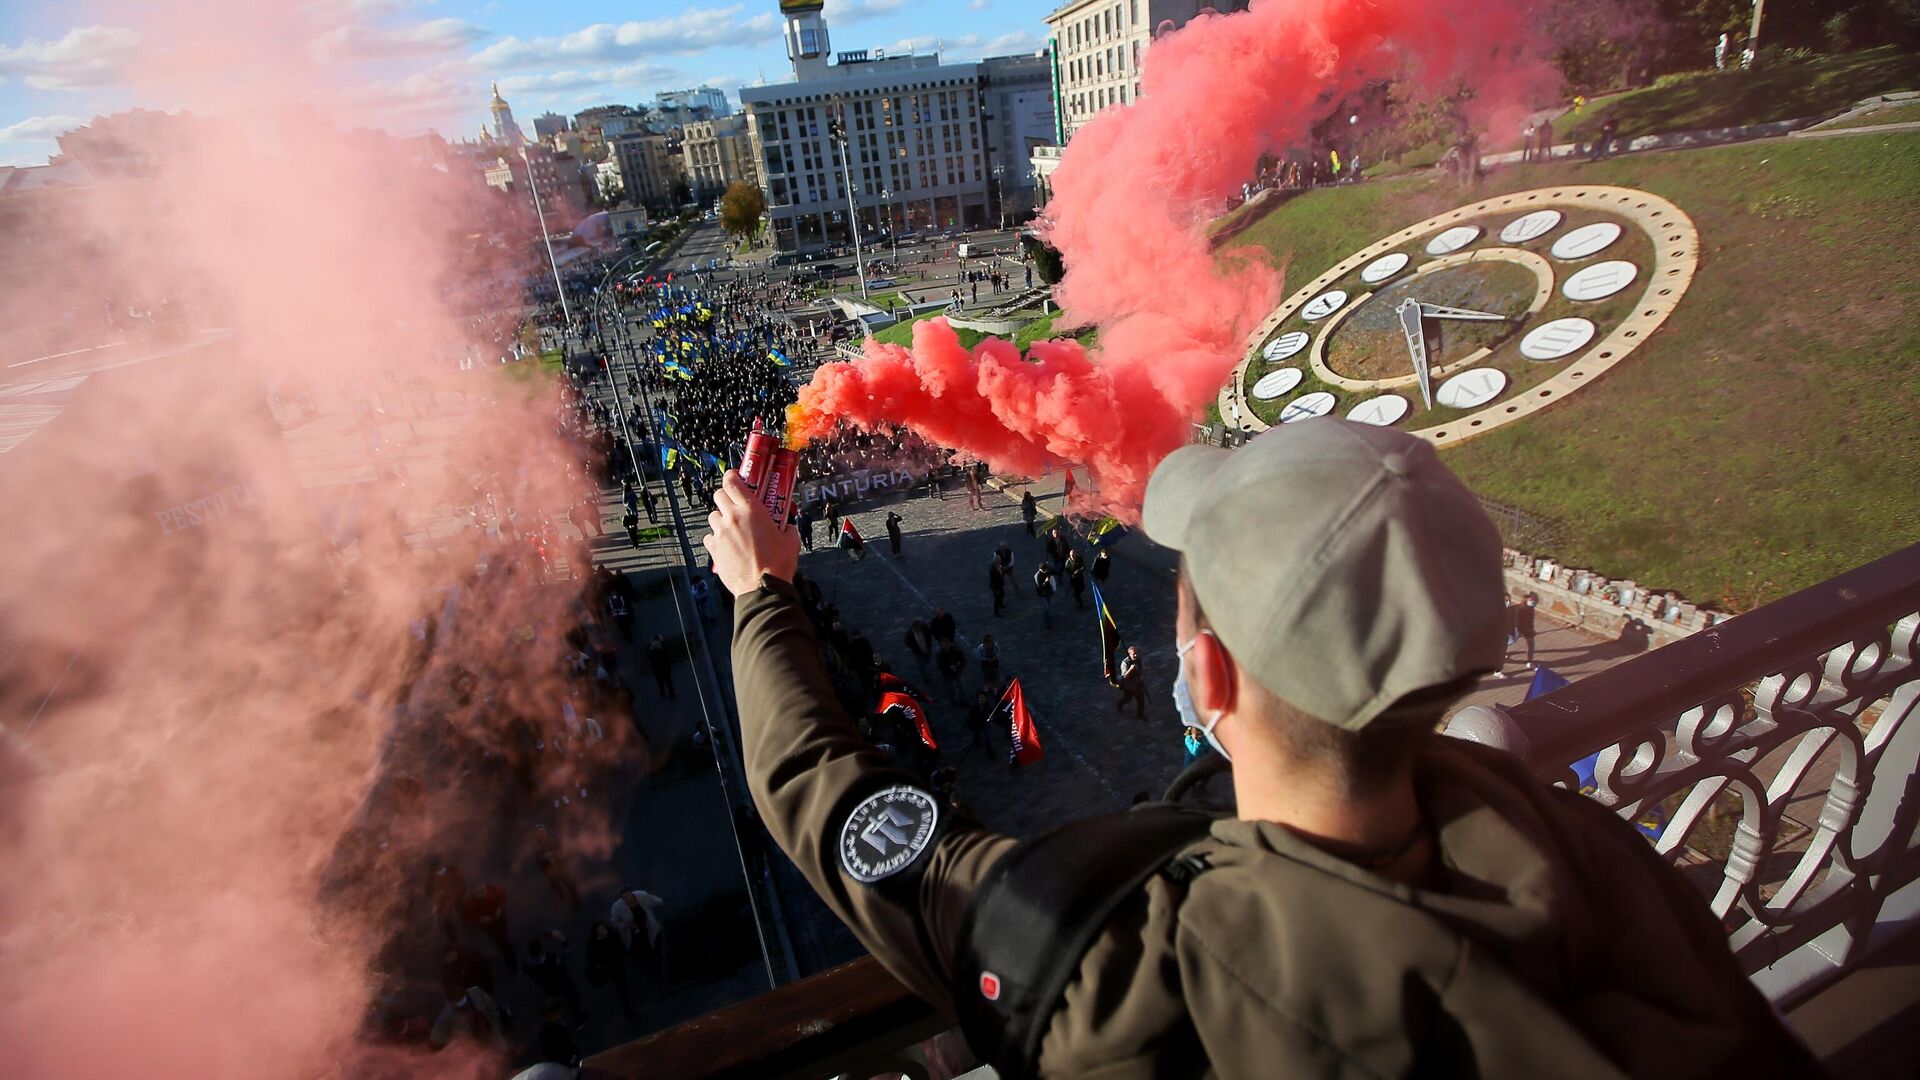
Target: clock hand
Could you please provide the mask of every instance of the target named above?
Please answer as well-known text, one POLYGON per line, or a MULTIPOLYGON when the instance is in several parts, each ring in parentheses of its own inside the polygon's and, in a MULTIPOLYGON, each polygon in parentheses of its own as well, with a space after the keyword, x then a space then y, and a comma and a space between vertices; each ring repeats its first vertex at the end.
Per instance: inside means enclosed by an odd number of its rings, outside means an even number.
POLYGON ((1494 313, 1422 303, 1419 304, 1421 317, 1432 319, 1476 321, 1505 321, 1507 316, 1494 313))
POLYGON ((1415 373, 1418 377, 1424 402, 1428 410, 1432 409, 1431 380, 1422 318, 1424 305, 1416 299, 1409 298, 1399 303, 1398 311, 1415 373))

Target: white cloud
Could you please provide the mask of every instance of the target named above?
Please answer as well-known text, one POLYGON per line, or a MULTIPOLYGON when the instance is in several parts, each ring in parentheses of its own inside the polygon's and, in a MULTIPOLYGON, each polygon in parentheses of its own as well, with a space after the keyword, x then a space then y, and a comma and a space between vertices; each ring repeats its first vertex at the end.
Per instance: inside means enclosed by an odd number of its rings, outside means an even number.
POLYGON ((503 95, 510 99, 516 94, 544 95, 604 87, 610 94, 613 90, 637 87, 656 87, 685 81, 684 73, 672 68, 643 61, 625 65, 588 69, 569 69, 543 74, 509 76, 498 80, 503 95))
POLYGON ((49 90, 75 90, 109 85, 119 81, 122 67, 140 40, 139 34, 132 30, 118 27, 90 26, 71 30, 58 40, 51 41, 29 38, 17 46, 0 43, 0 81, 10 78, 20 78, 30 87, 49 90))
POLYGON ((380 29, 351 24, 342 26, 317 38, 312 45, 314 55, 323 59, 353 61, 410 58, 460 52, 494 35, 487 30, 461 19, 443 18, 399 27, 380 29))
POLYGON ((86 124, 86 120, 74 116, 57 115, 53 116, 37 116, 0 128, 0 165, 29 166, 43 164, 57 149, 55 136, 86 124))
POLYGON ((831 24, 842 25, 893 14, 901 10, 905 0, 830 0, 823 13, 829 19, 831 24))
POLYGON ((763 44, 778 35, 779 21, 773 14, 764 12, 742 19, 743 4, 724 8, 692 11, 671 17, 617 24, 598 23, 564 35, 524 39, 516 37, 502 38, 472 56, 471 65, 480 70, 517 69, 569 63, 616 62, 652 55, 697 53, 713 47, 763 44))
POLYGON ((928 53, 938 50, 945 59, 954 61, 969 60, 990 56, 1029 54, 1043 47, 1045 42, 1025 29, 1002 34, 989 38, 977 33, 971 33, 945 38, 922 36, 903 38, 885 47, 888 53, 928 53))
POLYGON ((1045 42, 1038 36, 1026 30, 1017 30, 999 35, 984 42, 976 52, 964 55, 999 56, 1030 54, 1044 48, 1045 42))
POLYGON ((991 0, 969 0, 968 6, 968 10, 977 12, 985 10, 991 5, 991 0))
POLYGON ((50 141, 59 135, 85 125, 87 121, 82 118, 63 115, 37 116, 0 128, 0 141, 44 140, 50 141))

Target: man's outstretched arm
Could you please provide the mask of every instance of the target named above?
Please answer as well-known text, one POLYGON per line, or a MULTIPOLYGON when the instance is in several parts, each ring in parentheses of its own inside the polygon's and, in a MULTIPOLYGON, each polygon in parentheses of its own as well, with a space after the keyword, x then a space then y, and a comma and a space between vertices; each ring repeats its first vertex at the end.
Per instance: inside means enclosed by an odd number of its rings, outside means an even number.
POLYGON ((720 578, 735 595, 734 675, 750 791, 770 833, 831 908, 874 955, 911 989, 943 1009, 951 1008, 948 971, 974 884, 1013 842, 956 818, 869 744, 838 704, 793 582, 798 560, 797 536, 768 518, 736 475, 727 474, 706 542, 720 578))

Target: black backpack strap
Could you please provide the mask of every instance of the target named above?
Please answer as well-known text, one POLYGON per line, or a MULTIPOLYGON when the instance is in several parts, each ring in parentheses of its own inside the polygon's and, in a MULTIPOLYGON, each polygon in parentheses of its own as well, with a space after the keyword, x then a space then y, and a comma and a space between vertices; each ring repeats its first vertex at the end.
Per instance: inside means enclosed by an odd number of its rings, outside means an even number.
POLYGON ((1214 817, 1187 808, 1147 803, 1126 812, 1077 821, 1019 844, 999 860, 976 889, 963 926, 961 955, 955 957, 953 989, 959 1023, 974 1051, 1009 1080, 1035 1075, 1043 1035, 1082 959, 1118 907, 1185 848, 1205 836, 1214 817))

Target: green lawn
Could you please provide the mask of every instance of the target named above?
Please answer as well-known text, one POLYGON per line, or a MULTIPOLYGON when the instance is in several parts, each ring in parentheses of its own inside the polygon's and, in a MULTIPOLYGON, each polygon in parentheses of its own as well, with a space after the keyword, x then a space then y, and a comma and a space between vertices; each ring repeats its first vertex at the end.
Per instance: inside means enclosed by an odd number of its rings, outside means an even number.
POLYGON ((1235 238, 1289 259, 1288 279, 1297 285, 1395 228, 1490 195, 1575 181, 1643 188, 1672 200, 1691 215, 1702 236, 1701 268, 1686 298, 1661 330, 1615 371, 1555 409, 1448 450, 1445 458, 1480 494, 1558 521, 1569 540, 1556 557, 1738 611, 1831 576, 1920 538, 1920 318, 1920 269, 1911 254, 1920 244, 1920 132, 1760 144, 1500 170, 1468 192, 1443 177, 1417 177, 1306 193, 1283 204, 1235 238))
POLYGON ((1805 117, 1832 116, 1877 93, 1920 88, 1920 54, 1888 46, 1871 50, 1792 61, 1780 59, 1754 69, 1709 70, 1665 77, 1653 86, 1592 103, 1578 115, 1567 114, 1555 120, 1555 142, 1591 139, 1607 116, 1618 119, 1620 137, 1746 125, 1805 117))
MULTIPOLYGON (((1058 336, 1053 331, 1054 324, 1059 315, 1057 311, 1025 326, 1013 336, 1013 343, 1024 352, 1034 341, 1058 336)), ((936 311, 897 323, 875 334, 875 339, 884 343, 905 346, 912 344, 912 323, 944 314, 936 311)), ((969 348, 993 335, 957 327, 956 333, 960 342, 969 348)), ((1084 345, 1090 346, 1097 341, 1097 329, 1085 328, 1072 335, 1084 345)))
POLYGON ((507 379, 530 389, 545 387, 562 375, 563 352, 559 350, 549 350, 540 354, 537 360, 529 359, 501 366, 502 372, 507 379))

